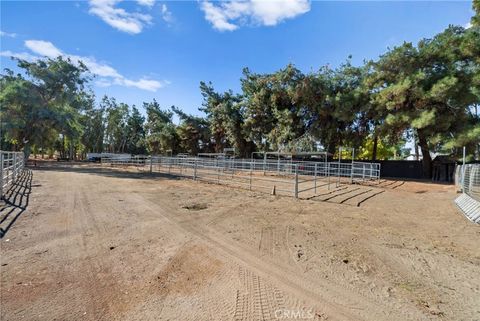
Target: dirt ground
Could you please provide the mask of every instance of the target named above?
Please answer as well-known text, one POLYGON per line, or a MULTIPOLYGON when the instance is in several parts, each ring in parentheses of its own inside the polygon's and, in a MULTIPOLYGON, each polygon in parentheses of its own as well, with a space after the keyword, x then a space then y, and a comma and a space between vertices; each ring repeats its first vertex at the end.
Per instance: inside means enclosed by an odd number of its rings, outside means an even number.
POLYGON ((300 200, 165 176, 115 170, 86 165, 51 164, 38 166, 27 172, 1 208, 1 320, 316 320, 480 320, 480 227, 469 222, 456 208, 452 201, 456 196, 453 186, 412 182, 385 184, 383 192, 357 206, 320 200, 300 200))

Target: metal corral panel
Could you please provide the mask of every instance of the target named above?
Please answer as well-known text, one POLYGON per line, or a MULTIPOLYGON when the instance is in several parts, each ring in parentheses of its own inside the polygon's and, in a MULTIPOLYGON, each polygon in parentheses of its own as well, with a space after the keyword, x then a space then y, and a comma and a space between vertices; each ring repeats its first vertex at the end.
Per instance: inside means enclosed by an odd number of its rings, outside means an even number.
POLYGON ((455 203, 467 218, 471 221, 475 223, 480 224, 480 202, 477 201, 468 195, 466 194, 461 194, 460 196, 455 199, 455 203))

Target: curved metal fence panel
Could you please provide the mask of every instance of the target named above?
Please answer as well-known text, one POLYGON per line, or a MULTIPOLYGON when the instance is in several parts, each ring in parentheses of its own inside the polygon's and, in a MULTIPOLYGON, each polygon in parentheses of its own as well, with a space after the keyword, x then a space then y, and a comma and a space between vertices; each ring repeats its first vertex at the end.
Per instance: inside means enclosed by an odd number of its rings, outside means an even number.
POLYGON ((16 152, 0 151, 0 199, 2 199, 5 191, 9 188, 9 186, 15 182, 19 177, 24 168, 25 163, 24 158, 23 152, 16 152))
POLYGON ((455 173, 455 182, 457 190, 463 194, 454 201, 466 217, 473 222, 480 224, 480 164, 467 164, 457 166, 455 173))

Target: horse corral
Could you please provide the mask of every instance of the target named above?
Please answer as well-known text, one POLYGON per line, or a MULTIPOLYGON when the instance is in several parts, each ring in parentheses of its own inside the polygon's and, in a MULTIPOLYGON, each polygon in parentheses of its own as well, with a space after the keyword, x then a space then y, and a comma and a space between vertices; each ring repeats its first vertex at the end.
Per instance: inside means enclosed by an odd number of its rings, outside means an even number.
POLYGON ((375 186, 381 184, 379 164, 364 162, 326 162, 304 161, 277 159, 278 160, 221 158, 157 157, 142 158, 134 157, 108 157, 102 159, 102 165, 116 167, 134 166, 139 170, 151 173, 161 173, 178 176, 200 181, 243 188, 252 191, 257 191, 306 199, 323 199, 323 196, 328 195, 327 200, 340 196, 344 196, 340 202, 349 202, 358 206, 366 200, 381 192, 375 186), (367 189, 357 185, 368 185, 367 189))

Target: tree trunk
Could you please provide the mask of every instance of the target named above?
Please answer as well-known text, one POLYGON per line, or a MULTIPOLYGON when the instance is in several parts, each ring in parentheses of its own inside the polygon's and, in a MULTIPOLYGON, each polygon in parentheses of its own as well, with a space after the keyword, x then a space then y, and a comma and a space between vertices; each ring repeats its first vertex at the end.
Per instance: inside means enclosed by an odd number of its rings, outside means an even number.
POLYGON ((62 149, 60 153, 61 158, 65 158, 66 157, 65 150, 65 134, 62 134, 62 149))
POLYGON ((331 154, 332 160, 336 151, 336 147, 335 144, 331 143, 329 144, 328 145, 327 151, 330 157, 331 154))
POLYGON ((432 160, 429 151, 429 149, 427 141, 425 137, 422 132, 417 132, 418 136, 418 144, 421 150, 422 154, 422 165, 423 177, 429 179, 432 177, 432 160))
POLYGON ((25 162, 27 162, 31 152, 31 148, 30 143, 27 142, 24 147, 23 149, 24 153, 24 158, 25 162))
POLYGON ((418 135, 414 129, 414 136, 413 134, 414 142, 414 146, 415 158, 418 162, 419 158, 418 139, 417 140, 418 136, 418 135))
POLYGON ((372 161, 375 161, 377 157, 378 140, 378 136, 376 135, 374 135, 373 147, 372 154, 372 161))

